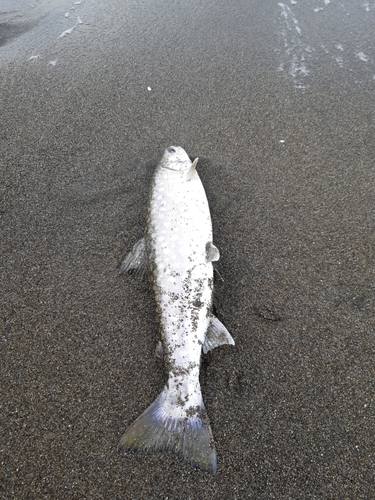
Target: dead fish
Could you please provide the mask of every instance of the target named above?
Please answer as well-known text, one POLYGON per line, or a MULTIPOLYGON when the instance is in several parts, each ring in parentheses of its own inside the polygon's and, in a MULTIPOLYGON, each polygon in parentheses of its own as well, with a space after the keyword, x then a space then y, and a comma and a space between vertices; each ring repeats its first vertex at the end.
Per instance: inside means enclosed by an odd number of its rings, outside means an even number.
POLYGON ((153 177, 145 236, 136 243, 121 265, 119 273, 142 274, 148 269, 154 294, 160 326, 161 338, 155 353, 164 359, 169 379, 158 397, 125 432, 118 445, 118 449, 153 450, 170 450, 192 465, 214 474, 217 468, 216 450, 209 421, 202 397, 199 376, 201 354, 221 345, 228 344, 234 345, 234 341, 226 328, 212 313, 213 269, 212 262, 219 260, 219 252, 212 240, 212 223, 205 191, 196 170, 198 157, 193 163, 183 148, 174 146, 166 149, 153 177))

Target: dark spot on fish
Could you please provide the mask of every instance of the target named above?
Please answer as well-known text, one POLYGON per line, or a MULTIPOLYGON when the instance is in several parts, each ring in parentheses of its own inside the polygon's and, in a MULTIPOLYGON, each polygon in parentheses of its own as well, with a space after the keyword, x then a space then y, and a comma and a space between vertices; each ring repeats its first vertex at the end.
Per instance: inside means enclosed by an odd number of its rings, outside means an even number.
POLYGON ((182 398, 181 397, 180 395, 177 400, 177 405, 183 407, 185 403, 184 402, 182 398))

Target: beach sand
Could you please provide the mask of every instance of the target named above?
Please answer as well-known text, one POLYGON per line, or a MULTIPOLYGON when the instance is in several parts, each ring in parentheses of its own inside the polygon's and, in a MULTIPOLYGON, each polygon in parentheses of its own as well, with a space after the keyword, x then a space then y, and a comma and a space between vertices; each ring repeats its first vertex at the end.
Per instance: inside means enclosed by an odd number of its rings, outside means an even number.
POLYGON ((43 18, 36 28, 0 48, 13 53, 0 69, 1 281, 1 499, 267 499, 373 498, 375 455, 375 355, 374 256, 375 144, 374 115, 375 93, 374 8, 351 10, 349 0, 338 6, 317 1, 322 10, 314 13, 312 4, 265 2, 162 1, 91 3, 87 0, 67 17, 43 18), (166 381, 162 364, 154 355, 158 335, 153 300, 148 282, 118 275, 117 264, 143 234, 151 175, 166 146, 179 144, 193 157, 199 156, 198 170, 206 190, 213 220, 214 242, 221 253, 215 285, 215 311, 237 343, 217 349, 202 358, 201 384, 217 448, 219 470, 214 477, 193 468, 168 453, 120 455, 116 444, 128 425, 155 399, 166 381), (59 36, 75 25, 70 35, 59 36))

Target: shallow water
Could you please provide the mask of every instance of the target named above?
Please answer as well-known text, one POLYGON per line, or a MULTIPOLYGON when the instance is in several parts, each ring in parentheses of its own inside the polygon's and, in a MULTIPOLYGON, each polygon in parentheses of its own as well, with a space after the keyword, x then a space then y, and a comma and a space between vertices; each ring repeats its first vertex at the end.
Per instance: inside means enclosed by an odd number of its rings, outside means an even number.
POLYGON ((73 2, 69 0, 17 0, 13 1, 5 0, 0 3, 0 62, 10 62, 14 60, 19 56, 21 61, 25 57, 25 53, 33 47, 43 47, 47 48, 53 40, 53 32, 62 21, 63 18, 68 19, 74 16, 74 11, 84 4, 85 0, 77 0, 73 2))
MULTIPOLYGON (((281 2, 274 0, 257 5, 258 26, 253 25, 253 9, 251 5, 235 4, 228 8, 226 13, 219 16, 233 31, 232 42, 236 41, 235 30, 244 32, 245 40, 238 40, 238 49, 242 55, 244 50, 257 52, 257 47, 246 46, 247 31, 260 32, 257 41, 269 52, 268 59, 273 51, 277 58, 272 62, 278 66, 269 69, 277 72, 276 77, 287 81, 295 88, 304 89, 314 84, 314 80, 324 77, 351 82, 355 84, 375 80, 375 49, 372 35, 375 25, 375 4, 373 0, 357 2, 349 1, 312 0, 281 2), (231 19, 239 19, 238 25, 231 25, 231 19)), ((162 18, 168 17, 172 23, 170 27, 173 33, 181 20, 180 15, 173 19, 173 9, 164 5, 148 9, 133 2, 113 2, 109 5, 91 0, 36 0, 2 1, 0 15, 0 43, 3 47, 0 52, 0 61, 9 60, 17 56, 26 60, 35 55, 30 52, 31 47, 38 47, 38 52, 47 51, 53 46, 58 50, 58 39, 73 33, 79 25, 90 23, 96 35, 90 40, 92 51, 103 36, 107 41, 108 25, 102 22, 108 19, 108 13, 127 22, 147 23, 150 34, 163 25, 162 18), (142 20, 138 15, 142 11, 142 20), (93 17, 96 25, 92 25, 93 17)), ((192 9, 182 9, 177 3, 174 8, 183 12, 184 24, 180 27, 199 25, 197 18, 203 14, 192 9)), ((212 20, 218 11, 207 2, 207 9, 212 8, 212 20)), ((219 41, 218 45, 225 54, 225 46, 219 41)), ((201 11, 208 14, 203 4, 201 11)), ((145 40, 145 49, 150 42, 145 40)), ((114 18, 112 26, 117 24, 114 18)), ((227 35, 224 30, 224 40, 227 35)))

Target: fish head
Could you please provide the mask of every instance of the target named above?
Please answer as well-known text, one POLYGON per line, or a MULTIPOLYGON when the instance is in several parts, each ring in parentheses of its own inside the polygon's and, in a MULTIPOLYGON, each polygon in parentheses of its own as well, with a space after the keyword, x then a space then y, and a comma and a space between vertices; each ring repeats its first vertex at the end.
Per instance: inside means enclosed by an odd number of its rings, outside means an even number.
POLYGON ((186 152, 182 147, 176 146, 169 146, 165 151, 161 161, 161 165, 163 168, 167 168, 171 170, 180 171, 188 171, 191 167, 192 163, 189 157, 186 152))

